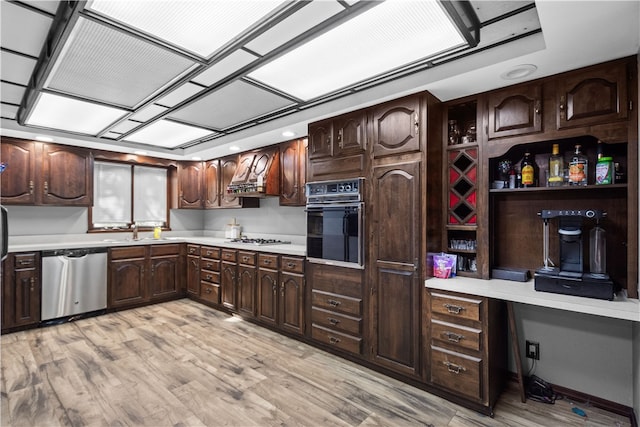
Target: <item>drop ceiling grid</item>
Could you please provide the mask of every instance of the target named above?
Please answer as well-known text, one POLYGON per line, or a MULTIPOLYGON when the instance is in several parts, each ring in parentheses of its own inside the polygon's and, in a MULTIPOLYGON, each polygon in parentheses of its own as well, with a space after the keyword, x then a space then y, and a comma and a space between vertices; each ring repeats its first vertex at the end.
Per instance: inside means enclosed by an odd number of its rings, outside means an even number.
POLYGON ((0 51, 0 72, 3 81, 11 82, 16 84, 27 85, 35 67, 37 60, 5 51, 0 51))
POLYGON ((18 5, 2 1, 2 25, 0 31, 0 37, 3 47, 18 52, 35 57, 38 57, 45 41, 50 26, 53 20, 45 15, 31 11, 18 5))
POLYGON ((285 98, 242 81, 235 81, 181 109, 171 113, 170 117, 194 124, 216 129, 224 129, 251 119, 259 117, 294 104, 291 100, 285 98))
POLYGON ((58 91, 108 103, 114 105, 132 108, 195 66, 194 62, 150 43, 84 18, 79 18, 67 45, 57 60, 52 74, 46 83, 47 87, 58 91))

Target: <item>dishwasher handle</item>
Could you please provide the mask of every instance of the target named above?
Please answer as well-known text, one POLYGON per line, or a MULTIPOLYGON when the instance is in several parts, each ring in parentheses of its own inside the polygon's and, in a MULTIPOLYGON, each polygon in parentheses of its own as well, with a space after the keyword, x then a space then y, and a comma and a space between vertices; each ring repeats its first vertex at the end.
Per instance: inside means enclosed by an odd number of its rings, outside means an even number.
POLYGON ((81 258, 94 253, 103 253, 107 252, 107 248, 103 247, 97 247, 95 248, 82 248, 66 249, 62 249, 47 251, 42 251, 42 257, 63 256, 69 258, 81 258))

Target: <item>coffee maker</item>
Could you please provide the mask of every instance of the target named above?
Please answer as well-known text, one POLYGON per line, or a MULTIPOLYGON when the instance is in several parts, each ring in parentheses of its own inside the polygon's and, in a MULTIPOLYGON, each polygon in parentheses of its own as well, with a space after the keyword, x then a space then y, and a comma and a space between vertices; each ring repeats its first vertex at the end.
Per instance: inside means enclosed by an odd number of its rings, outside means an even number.
POLYGON ((543 210, 537 213, 543 220, 543 267, 535 271, 534 278, 534 287, 536 291, 541 291, 592 298, 612 300, 614 293, 614 286, 606 272, 606 253, 604 243, 604 230, 598 225, 606 216, 606 212, 593 209, 584 210, 543 210), (582 226, 585 220, 593 221, 596 225, 592 231, 590 271, 585 271, 584 263, 582 226), (549 256, 549 221, 557 218, 558 224, 559 266, 555 266, 549 256))

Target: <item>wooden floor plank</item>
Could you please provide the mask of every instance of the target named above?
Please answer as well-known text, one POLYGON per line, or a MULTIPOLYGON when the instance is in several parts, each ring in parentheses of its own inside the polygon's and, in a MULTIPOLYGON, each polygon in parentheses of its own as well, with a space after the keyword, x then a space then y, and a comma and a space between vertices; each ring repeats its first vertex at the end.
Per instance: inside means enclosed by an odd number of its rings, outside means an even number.
POLYGON ((205 426, 452 426, 505 426, 528 427, 544 425, 591 426, 630 426, 629 419, 582 405, 589 416, 586 420, 571 412, 573 402, 559 401, 554 405, 521 401, 514 385, 499 398, 494 418, 490 418, 403 383, 300 342, 189 300, 184 299, 44 328, 1 336, 0 425, 5 426, 205 426))

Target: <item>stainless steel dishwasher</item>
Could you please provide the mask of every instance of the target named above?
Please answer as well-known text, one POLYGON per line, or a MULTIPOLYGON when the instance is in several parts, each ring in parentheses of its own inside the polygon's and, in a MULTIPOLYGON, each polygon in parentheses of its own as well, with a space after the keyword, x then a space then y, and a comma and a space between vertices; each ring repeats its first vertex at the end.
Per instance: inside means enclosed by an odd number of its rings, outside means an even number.
POLYGON ((65 249, 42 252, 42 291, 41 318, 43 322, 53 319, 66 318, 73 316, 105 309, 107 305, 107 248, 85 248, 81 249, 65 249))

